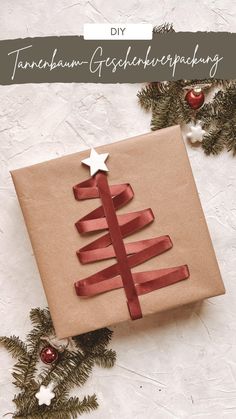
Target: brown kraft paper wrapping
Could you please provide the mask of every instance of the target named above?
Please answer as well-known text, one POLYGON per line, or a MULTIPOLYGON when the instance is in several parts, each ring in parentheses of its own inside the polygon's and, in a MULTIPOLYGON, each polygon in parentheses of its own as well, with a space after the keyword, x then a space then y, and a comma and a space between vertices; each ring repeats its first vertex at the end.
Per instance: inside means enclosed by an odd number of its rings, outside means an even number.
MULTIPOLYGON (((132 272, 172 267, 187 264, 190 272, 189 279, 139 297, 144 316, 221 294, 225 292, 204 216, 198 196, 191 169, 179 125, 96 148, 98 152, 109 152, 107 163, 109 170, 108 178, 109 184, 130 183, 134 191, 134 199, 116 213, 120 214, 151 207, 156 218, 151 225, 125 239, 125 243, 168 234, 174 244, 172 249, 132 269, 132 272)), ((79 202, 74 199, 72 187, 89 178, 89 169, 81 164, 81 160, 89 156, 89 150, 55 159, 11 172, 15 187, 25 220, 51 313, 57 336, 62 338, 83 333, 130 319, 123 288, 90 298, 79 298, 75 293, 74 282, 84 278, 112 264, 112 260, 101 261, 82 266, 76 256, 76 251, 98 237, 99 233, 80 235, 74 225, 77 220, 100 205, 99 199, 90 199, 79 202)))

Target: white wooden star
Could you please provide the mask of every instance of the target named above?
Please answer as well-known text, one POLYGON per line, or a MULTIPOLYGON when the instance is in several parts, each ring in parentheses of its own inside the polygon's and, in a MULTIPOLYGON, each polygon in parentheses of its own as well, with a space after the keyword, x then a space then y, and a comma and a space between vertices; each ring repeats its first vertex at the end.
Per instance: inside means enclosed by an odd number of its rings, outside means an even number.
POLYGON ((96 150, 92 148, 90 153, 90 157, 82 160, 82 164, 83 163, 88 166, 90 166, 90 175, 92 176, 96 174, 99 170, 105 171, 109 171, 108 167, 106 166, 105 162, 109 155, 109 153, 100 154, 96 152, 96 150))
POLYGON ((190 125, 190 129, 192 131, 186 134, 187 138, 192 142, 190 143, 202 142, 203 140, 203 136, 205 135, 206 131, 202 129, 202 127, 200 123, 198 123, 194 125, 190 125))
POLYGON ((35 395, 38 400, 38 404, 41 405, 45 404, 45 405, 49 406, 51 404, 51 400, 55 397, 55 393, 52 390, 52 386, 50 383, 47 387, 43 385, 41 385, 39 390, 35 395))

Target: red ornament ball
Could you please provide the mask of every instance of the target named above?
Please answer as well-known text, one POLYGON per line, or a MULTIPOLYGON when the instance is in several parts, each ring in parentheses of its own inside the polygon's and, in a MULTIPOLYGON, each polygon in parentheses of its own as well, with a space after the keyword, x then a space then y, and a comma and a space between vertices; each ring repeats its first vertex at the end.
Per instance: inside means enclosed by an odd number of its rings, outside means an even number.
POLYGON ((188 91, 185 97, 185 99, 190 107, 195 110, 200 108, 203 104, 204 102, 205 96, 201 88, 199 87, 195 87, 195 88, 188 91))
POLYGON ((42 362, 46 364, 50 364, 57 361, 58 359, 58 352, 55 348, 51 346, 47 346, 42 349, 40 353, 40 358, 42 362))

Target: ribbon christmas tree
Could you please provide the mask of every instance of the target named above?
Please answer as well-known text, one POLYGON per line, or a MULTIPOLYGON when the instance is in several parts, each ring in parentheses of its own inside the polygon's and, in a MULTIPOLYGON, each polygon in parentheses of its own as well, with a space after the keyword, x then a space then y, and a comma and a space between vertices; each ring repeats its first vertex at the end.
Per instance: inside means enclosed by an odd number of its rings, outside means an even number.
POLYGON ((108 169, 105 162, 109 154, 99 154, 92 148, 90 157, 81 162, 90 166, 91 178, 73 187, 75 200, 100 198, 102 205, 77 221, 75 225, 80 234, 104 230, 109 230, 106 234, 80 249, 77 253, 80 262, 84 264, 116 257, 116 262, 110 266, 90 276, 75 283, 75 289, 78 296, 83 297, 89 297, 123 287, 125 292, 131 319, 137 319, 142 317, 142 313, 139 296, 189 278, 189 271, 187 265, 149 271, 132 273, 131 269, 136 266, 172 248, 172 241, 168 235, 128 243, 124 243, 123 239, 138 231, 154 221, 154 214, 150 208, 125 214, 117 215, 116 211, 134 198, 134 192, 128 183, 109 186, 106 173, 108 169))

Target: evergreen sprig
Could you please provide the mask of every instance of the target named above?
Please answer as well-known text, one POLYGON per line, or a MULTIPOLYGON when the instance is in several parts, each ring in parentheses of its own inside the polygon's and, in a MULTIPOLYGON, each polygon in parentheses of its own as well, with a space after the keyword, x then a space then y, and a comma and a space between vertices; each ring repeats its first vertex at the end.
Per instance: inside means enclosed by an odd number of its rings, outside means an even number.
POLYGON ((152 111, 151 125, 151 129, 155 130, 177 124, 182 125, 190 122, 200 120, 203 128, 207 131, 203 139, 202 147, 206 154, 218 154, 225 148, 236 156, 236 81, 210 80, 206 80, 199 80, 168 82, 153 82, 142 88, 138 95, 140 105, 147 111, 152 111), (217 87, 220 89, 215 94, 212 101, 203 105, 200 109, 196 111, 191 108, 185 100, 186 90, 186 86, 192 87, 201 84, 205 84, 211 87, 217 87))
MULTIPOLYGON (((151 129, 155 130, 177 124, 182 125, 190 122, 200 120, 203 128, 206 132, 203 138, 201 145, 206 154, 218 154, 223 150, 232 151, 233 155, 236 155, 236 80, 231 80, 206 79, 204 80, 183 80, 163 82, 152 82, 142 88, 138 95, 140 105, 147 111, 152 111, 151 125, 151 129), (214 87, 218 89, 212 101, 203 105, 200 109, 196 111, 191 108, 185 100, 186 90, 198 85, 206 85, 206 90, 214 87)), ((153 32, 161 34, 175 31, 172 24, 166 23, 162 25, 154 28, 153 32)))
POLYGON ((19 338, 14 335, 13 336, 7 337, 0 337, 0 342, 9 352, 12 356, 13 358, 17 358, 23 356, 27 356, 27 348, 26 344, 19 338))
POLYGON ((55 334, 49 310, 45 309, 36 308, 31 310, 30 317, 33 327, 26 337, 26 342, 24 342, 14 335, 10 337, 0 337, 0 342, 17 361, 14 366, 12 375, 14 379, 13 383, 21 391, 13 398, 16 408, 13 418, 30 419, 73 419, 82 414, 98 408, 98 403, 95 394, 90 396, 85 397, 81 400, 77 397, 70 397, 70 390, 76 386, 81 386, 86 382, 90 375, 94 364, 106 368, 110 368, 115 364, 116 355, 114 351, 107 348, 112 336, 112 332, 106 328, 77 336, 73 338, 75 349, 73 350, 66 349, 60 354, 57 362, 43 368, 41 372, 38 372, 39 362, 40 361, 39 354, 45 343, 41 338, 55 334), (55 397, 51 402, 50 406, 43 405, 39 406, 37 398, 35 396, 42 384, 46 386, 50 383, 54 383, 54 389, 55 397))
POLYGON ((173 24, 168 23, 164 23, 164 24, 157 26, 156 25, 153 29, 153 33, 165 33, 174 32, 173 24))

